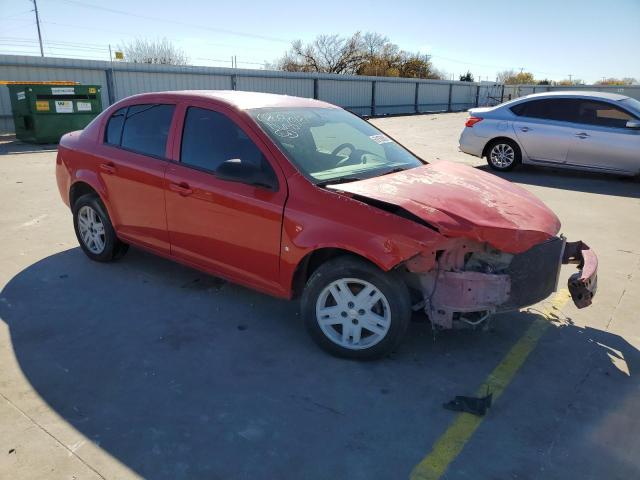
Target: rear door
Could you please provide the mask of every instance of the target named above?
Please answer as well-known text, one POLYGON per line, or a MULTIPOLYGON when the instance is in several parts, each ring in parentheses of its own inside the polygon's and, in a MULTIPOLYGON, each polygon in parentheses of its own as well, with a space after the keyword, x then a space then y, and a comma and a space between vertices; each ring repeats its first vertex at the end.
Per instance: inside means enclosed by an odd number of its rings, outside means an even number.
POLYGON ((562 163, 566 161, 569 148, 573 140, 573 129, 570 123, 575 115, 576 106, 573 100, 560 98, 532 100, 511 107, 512 112, 519 117, 513 123, 514 130, 518 140, 528 157, 535 161, 554 163, 562 163))
POLYGON ((277 175, 278 166, 271 160, 269 151, 251 129, 237 123, 234 112, 213 108, 208 104, 191 103, 181 106, 179 115, 183 119, 182 136, 175 140, 174 159, 166 174, 166 203, 168 227, 172 254, 180 259, 253 287, 274 292, 278 289, 281 231, 286 192, 286 183, 281 173, 277 175), (274 176, 276 187, 272 189, 242 181, 232 181, 219 178, 216 174, 217 167, 227 160, 247 162, 257 165, 274 176))
POLYGON ((167 151, 169 134, 176 105, 151 103, 127 106, 114 112, 107 123, 102 144, 98 147, 98 171, 106 186, 111 217, 117 232, 122 238, 165 253, 169 254, 169 244, 167 231, 164 192, 164 174, 168 164, 167 151))
POLYGON ((615 172, 636 173, 640 172, 640 130, 625 128, 628 120, 638 120, 634 115, 618 106, 608 102, 585 99, 580 101, 577 122, 573 129, 573 141, 568 155, 567 164, 615 172))

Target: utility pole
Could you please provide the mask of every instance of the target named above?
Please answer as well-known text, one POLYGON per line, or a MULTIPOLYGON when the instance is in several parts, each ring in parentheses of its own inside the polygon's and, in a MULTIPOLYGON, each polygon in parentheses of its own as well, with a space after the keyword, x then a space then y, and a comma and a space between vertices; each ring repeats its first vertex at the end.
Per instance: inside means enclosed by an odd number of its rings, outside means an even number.
POLYGON ((569 80, 571 85, 572 83, 573 85, 572 78, 573 75, 572 74, 568 74, 569 80))
POLYGON ((37 27, 37 31, 39 40, 39 44, 41 55, 41 57, 44 57, 43 46, 41 34, 40 24, 39 17, 38 9, 36 0, 33 0, 35 14, 37 27))

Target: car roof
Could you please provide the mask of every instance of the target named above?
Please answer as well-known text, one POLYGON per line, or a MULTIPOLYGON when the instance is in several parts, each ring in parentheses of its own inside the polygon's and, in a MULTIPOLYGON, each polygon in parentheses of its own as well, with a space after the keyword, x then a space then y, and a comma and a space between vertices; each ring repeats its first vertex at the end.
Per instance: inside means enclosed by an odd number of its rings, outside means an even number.
POLYGON ((135 100, 143 100, 147 97, 153 97, 153 101, 157 101, 159 96, 167 100, 182 100, 186 99, 193 100, 214 100, 219 103, 222 103, 240 110, 260 108, 283 107, 329 108, 340 108, 328 103, 314 99, 268 93, 230 90, 186 90, 182 91, 175 91, 153 92, 139 94, 128 98, 135 98, 135 100))
POLYGON ((573 97, 592 98, 596 98, 614 101, 619 101, 624 100, 630 97, 621 94, 597 91, 563 90, 558 90, 560 91, 547 92, 532 94, 521 97, 521 99, 556 97, 573 97))

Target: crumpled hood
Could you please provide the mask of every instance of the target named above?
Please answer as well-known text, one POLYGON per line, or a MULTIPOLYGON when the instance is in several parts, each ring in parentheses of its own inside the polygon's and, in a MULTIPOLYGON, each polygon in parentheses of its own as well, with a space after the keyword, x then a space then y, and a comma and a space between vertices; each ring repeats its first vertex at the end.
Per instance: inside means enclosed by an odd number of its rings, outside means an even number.
POLYGON ((515 254, 525 251, 557 234, 560 227, 559 219, 543 202, 523 188, 496 176, 465 165, 451 162, 441 161, 401 172, 353 182, 327 186, 329 188, 376 200, 401 207, 437 228, 443 235, 451 237, 463 237, 482 242, 487 242, 499 250, 515 254))

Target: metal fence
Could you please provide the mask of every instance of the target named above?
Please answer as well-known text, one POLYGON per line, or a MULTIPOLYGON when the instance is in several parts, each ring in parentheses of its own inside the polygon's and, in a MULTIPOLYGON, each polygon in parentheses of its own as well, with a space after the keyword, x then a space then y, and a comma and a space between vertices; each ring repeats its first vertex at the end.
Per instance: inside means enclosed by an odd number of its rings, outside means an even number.
MULTIPOLYGON (((102 85, 103 106, 137 93, 156 91, 205 89, 223 89, 268 92, 320 99, 343 107, 361 115, 413 114, 418 113, 462 111, 475 106, 492 105, 508 99, 532 93, 563 88, 542 86, 510 86, 497 84, 384 77, 354 76, 211 67, 149 65, 102 61, 6 55, 0 55, 0 80, 19 81, 40 81, 65 80, 102 85)), ((13 132, 13 125, 8 89, 0 87, 0 132, 13 132)), ((570 89, 585 88, 619 92, 640 99, 640 86, 620 87, 568 87, 570 89)))

